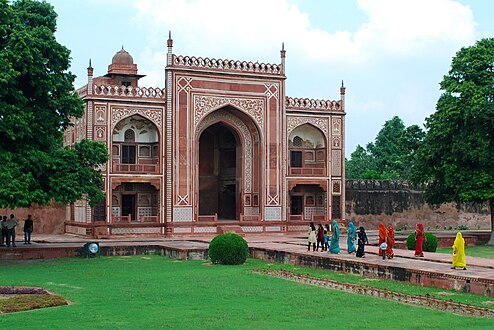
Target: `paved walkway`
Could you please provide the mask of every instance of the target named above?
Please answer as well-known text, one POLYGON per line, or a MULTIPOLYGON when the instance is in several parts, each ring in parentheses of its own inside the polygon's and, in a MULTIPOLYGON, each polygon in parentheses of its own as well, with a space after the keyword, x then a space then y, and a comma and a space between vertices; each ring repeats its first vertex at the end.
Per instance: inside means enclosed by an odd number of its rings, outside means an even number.
MULTIPOLYGON (((342 250, 340 254, 334 255, 324 252, 307 251, 307 239, 301 235, 270 234, 268 235, 248 235, 244 238, 248 241, 250 247, 287 252, 301 255, 322 256, 328 258, 357 261, 364 264, 394 266, 428 272, 434 272, 457 276, 485 279, 494 281, 494 259, 471 257, 467 256, 467 270, 451 270, 451 255, 439 253, 425 253, 425 258, 414 258, 413 251, 398 249, 394 249, 395 258, 383 260, 377 254, 377 246, 366 246, 366 258, 358 258, 353 254, 347 254, 346 249, 346 244, 341 244, 342 250)), ((123 238, 98 240, 101 246, 132 246, 149 245, 170 246, 181 249, 206 249, 213 236, 201 236, 199 237, 175 238, 123 238)), ((25 245, 18 241, 16 249, 33 248, 54 248, 81 246, 86 242, 95 240, 68 235, 39 235, 33 239, 33 245, 25 245)), ((372 231, 369 235, 372 242, 376 235, 372 231)), ((346 237, 342 236, 340 242, 346 242, 346 237)), ((0 247, 0 252, 5 251, 6 247, 0 247)))

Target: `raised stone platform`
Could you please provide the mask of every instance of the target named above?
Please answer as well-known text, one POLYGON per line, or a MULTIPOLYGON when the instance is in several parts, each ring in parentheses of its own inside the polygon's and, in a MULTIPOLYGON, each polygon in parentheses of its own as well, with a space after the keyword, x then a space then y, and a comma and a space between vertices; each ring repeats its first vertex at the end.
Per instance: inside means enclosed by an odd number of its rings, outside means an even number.
MULTIPOLYGON (((342 252, 337 255, 331 255, 327 252, 307 251, 306 238, 294 236, 273 234, 260 236, 248 235, 244 238, 249 242, 250 252, 254 258, 355 274, 363 276, 407 282, 419 285, 448 289, 453 289, 481 295, 494 296, 494 259, 467 257, 467 270, 451 270, 451 254, 426 253, 424 258, 413 258, 413 251, 395 249, 395 258, 384 260, 377 255, 377 247, 373 246, 366 247, 366 258, 356 258, 354 254, 348 254, 342 247, 342 252)), ((99 240, 102 256, 121 256, 151 254, 156 254, 184 260, 206 260, 208 256, 208 245, 211 237, 199 237, 191 240, 173 240, 169 239, 149 240, 134 238, 115 240, 99 240)), ((16 248, 0 247, 0 261, 13 260, 44 259, 64 257, 85 256, 83 247, 89 240, 71 236, 53 236, 38 239, 31 245, 18 244, 16 248)), ((346 241, 342 236, 342 242, 346 241)))

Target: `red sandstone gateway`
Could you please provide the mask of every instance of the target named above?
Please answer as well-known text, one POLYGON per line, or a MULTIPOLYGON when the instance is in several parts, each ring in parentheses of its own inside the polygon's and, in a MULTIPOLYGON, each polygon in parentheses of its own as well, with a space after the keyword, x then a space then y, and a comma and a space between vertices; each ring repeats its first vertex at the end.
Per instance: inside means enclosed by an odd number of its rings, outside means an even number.
POLYGON ((71 145, 85 138, 106 143, 111 159, 102 170, 106 200, 92 208, 83 200, 67 207, 66 232, 81 235, 183 235, 214 234, 226 231, 241 233, 287 232, 305 231, 308 222, 327 223, 334 219, 343 220, 345 212, 344 157, 344 102, 345 88, 342 83, 339 100, 319 100, 289 97, 285 95, 285 50, 282 46, 280 64, 270 64, 181 56, 172 53, 173 40, 169 37, 165 76, 166 88, 139 87, 138 82, 141 77, 131 55, 122 48, 113 58, 105 76, 93 78, 93 67, 88 67, 88 83, 77 91, 86 104, 83 118, 74 120, 74 126, 66 130, 64 137, 65 145, 71 145))

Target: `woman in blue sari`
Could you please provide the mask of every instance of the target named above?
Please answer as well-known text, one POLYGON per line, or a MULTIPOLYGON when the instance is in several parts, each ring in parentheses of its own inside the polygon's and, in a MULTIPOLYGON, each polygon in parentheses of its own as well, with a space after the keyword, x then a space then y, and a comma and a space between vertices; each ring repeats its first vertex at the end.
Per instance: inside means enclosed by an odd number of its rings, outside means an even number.
POLYGON ((336 220, 333 220, 332 225, 332 233, 330 245, 330 253, 333 254, 337 254, 340 252, 339 241, 340 235, 340 231, 339 226, 336 220))
POLYGON ((356 228, 353 222, 349 222, 348 231, 347 230, 348 237, 347 239, 348 253, 354 253, 356 250, 355 242, 356 240, 356 228))

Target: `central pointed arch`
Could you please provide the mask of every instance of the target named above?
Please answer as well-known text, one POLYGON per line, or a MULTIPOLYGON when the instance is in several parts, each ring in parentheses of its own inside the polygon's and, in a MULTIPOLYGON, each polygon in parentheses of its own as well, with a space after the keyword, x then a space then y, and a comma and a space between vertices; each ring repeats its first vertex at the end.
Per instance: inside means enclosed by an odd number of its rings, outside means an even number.
POLYGON ((261 168, 260 164, 261 160, 260 136, 259 131, 252 119, 241 111, 231 106, 225 106, 207 115, 198 125, 196 129, 196 139, 197 143, 196 152, 197 165, 196 170, 196 190, 197 201, 196 206, 199 221, 202 217, 209 218, 214 215, 220 220, 226 220, 239 221, 243 219, 259 216, 259 208, 261 200, 260 191, 261 168))

